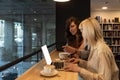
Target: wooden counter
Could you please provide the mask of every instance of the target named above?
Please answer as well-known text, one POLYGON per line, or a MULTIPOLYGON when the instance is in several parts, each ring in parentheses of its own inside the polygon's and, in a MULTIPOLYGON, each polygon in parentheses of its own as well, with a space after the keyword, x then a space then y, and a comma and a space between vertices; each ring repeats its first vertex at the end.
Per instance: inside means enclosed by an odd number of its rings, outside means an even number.
MULTIPOLYGON (((78 73, 73 72, 59 71, 58 70, 58 74, 56 76, 50 77, 45 77, 40 75, 40 71, 44 69, 43 68, 46 63, 44 59, 42 60, 29 69, 15 80, 78 80, 78 73)), ((58 58, 58 54, 59 52, 55 50, 56 51, 51 52, 51 57, 53 61, 57 58, 58 58)))

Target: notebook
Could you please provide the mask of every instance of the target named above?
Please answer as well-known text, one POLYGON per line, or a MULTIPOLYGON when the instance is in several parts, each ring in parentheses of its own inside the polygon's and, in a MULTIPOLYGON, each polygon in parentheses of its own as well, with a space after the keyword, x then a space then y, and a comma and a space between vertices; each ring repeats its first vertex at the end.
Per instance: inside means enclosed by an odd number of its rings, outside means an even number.
POLYGON ((43 45, 41 48, 45 59, 47 65, 54 65, 55 67, 55 69, 62 70, 63 70, 64 64, 64 62, 62 61, 57 61, 53 62, 51 58, 50 54, 48 50, 47 45, 43 45))

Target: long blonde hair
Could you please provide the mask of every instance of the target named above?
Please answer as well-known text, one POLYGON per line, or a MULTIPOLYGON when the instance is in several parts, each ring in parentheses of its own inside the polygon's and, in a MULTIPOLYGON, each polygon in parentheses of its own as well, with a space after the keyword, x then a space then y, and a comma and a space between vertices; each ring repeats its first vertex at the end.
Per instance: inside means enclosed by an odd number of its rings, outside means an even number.
POLYGON ((102 32, 100 26, 100 25, 96 19, 92 18, 88 18, 84 20, 80 23, 79 28, 80 30, 82 27, 83 31, 82 33, 84 40, 87 40, 87 44, 90 46, 94 46, 97 42, 98 41, 103 41, 103 37, 102 32))

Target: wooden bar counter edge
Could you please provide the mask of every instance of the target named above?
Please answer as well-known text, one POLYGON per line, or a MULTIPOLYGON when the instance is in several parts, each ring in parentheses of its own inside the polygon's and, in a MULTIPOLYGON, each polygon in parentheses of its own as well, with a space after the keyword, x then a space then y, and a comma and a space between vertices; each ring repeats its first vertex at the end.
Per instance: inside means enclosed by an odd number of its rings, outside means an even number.
MULTIPOLYGON (((59 71, 58 71, 57 75, 49 77, 42 76, 40 73, 41 69, 42 71, 45 64, 46 66, 46 63, 44 59, 43 59, 34 65, 29 69, 17 78, 15 79, 18 80, 78 80, 78 73, 74 72, 59 71)), ((59 52, 60 51, 55 50, 50 53, 50 54, 53 62, 57 57, 58 59, 59 52)))

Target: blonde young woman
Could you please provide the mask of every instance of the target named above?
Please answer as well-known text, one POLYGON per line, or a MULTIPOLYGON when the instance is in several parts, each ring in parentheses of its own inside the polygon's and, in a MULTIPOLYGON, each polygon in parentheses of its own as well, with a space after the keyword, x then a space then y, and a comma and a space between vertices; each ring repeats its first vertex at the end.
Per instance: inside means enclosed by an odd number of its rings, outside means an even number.
POLYGON ((80 23, 79 28, 81 30, 82 34, 83 37, 86 42, 90 48, 90 53, 88 59, 88 61, 87 61, 80 59, 74 59, 74 58, 69 61, 73 61, 71 62, 75 63, 79 62, 79 65, 71 64, 65 67, 65 70, 70 71, 79 72, 81 77, 84 79, 82 80, 119 80, 118 76, 119 72, 119 70, 117 66, 112 52, 108 46, 104 41, 100 27, 100 26, 97 20, 93 18, 90 18, 86 19, 80 23))

